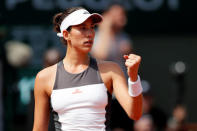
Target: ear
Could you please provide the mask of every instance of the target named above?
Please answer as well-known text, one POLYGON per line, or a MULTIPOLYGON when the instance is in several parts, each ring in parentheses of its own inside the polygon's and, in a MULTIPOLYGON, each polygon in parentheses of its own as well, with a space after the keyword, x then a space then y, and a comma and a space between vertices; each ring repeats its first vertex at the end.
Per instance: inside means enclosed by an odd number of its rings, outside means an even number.
POLYGON ((65 40, 69 40, 69 32, 66 30, 63 31, 63 36, 65 40))

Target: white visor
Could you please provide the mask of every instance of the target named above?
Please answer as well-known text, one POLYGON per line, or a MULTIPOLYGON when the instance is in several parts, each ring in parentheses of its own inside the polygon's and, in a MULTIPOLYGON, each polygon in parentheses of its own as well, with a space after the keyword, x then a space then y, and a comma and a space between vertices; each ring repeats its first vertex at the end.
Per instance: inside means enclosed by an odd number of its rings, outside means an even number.
POLYGON ((66 17, 62 22, 60 26, 60 29, 61 33, 57 33, 57 36, 62 37, 63 37, 63 31, 67 29, 69 29, 67 28, 74 25, 78 25, 81 24, 89 18, 92 17, 93 19, 93 21, 95 24, 101 22, 102 20, 102 16, 100 14, 96 13, 94 13, 90 14, 87 10, 83 9, 79 9, 79 10, 73 12, 66 17))

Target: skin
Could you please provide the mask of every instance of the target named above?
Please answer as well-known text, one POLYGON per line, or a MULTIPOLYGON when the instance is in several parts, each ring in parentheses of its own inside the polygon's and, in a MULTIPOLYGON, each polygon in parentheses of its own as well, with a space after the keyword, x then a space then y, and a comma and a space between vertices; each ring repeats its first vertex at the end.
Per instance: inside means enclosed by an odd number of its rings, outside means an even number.
MULTIPOLYGON (((76 26, 72 26, 71 32, 65 31, 63 33, 64 39, 68 40, 67 41, 67 52, 65 57, 63 60, 65 70, 71 73, 76 74, 81 72, 88 68, 90 58, 89 60, 88 54, 92 47, 93 41, 95 34, 94 29, 94 25, 91 18, 88 18, 85 22, 81 24, 76 26)), ((131 97, 128 93, 127 82, 121 69, 116 63, 104 61, 98 61, 98 67, 103 81, 107 88, 110 93, 114 92, 115 95, 119 102, 126 112, 131 119, 137 120, 141 117, 142 113, 142 95, 135 97, 131 97)), ((35 84, 34 93, 35 99, 35 103, 34 122, 33 131, 47 131, 48 129, 50 106, 50 98, 55 80, 57 64, 46 68, 39 72, 36 77, 35 84)), ((141 59, 141 57, 133 54, 125 55, 124 57, 126 61, 125 64, 128 68, 128 73, 130 77, 131 81, 136 81, 137 79, 138 70, 141 59)))
MULTIPOLYGON (((111 42, 115 40, 118 34, 122 31, 125 26, 127 22, 126 12, 125 11, 123 7, 119 5, 113 5, 113 6, 108 9, 110 10, 105 11, 103 15, 103 20, 101 24, 99 24, 97 33, 98 32, 96 44, 94 45, 95 47, 91 52, 94 57, 97 58, 104 60, 106 60, 110 54, 109 53, 112 46, 118 46, 116 45, 112 45, 117 43, 111 42)), ((122 40, 119 44, 120 44, 119 50, 121 54, 127 54, 132 52, 132 47, 130 41, 126 40, 122 40)))

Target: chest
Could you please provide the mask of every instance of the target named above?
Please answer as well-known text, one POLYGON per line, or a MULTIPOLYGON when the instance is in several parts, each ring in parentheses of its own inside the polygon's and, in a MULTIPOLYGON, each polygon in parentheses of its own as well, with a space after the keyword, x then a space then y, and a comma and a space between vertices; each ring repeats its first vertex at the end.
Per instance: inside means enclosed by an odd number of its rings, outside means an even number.
POLYGON ((63 112, 67 111, 67 112, 71 111, 88 110, 92 108, 96 108, 101 109, 105 108, 108 102, 107 89, 104 84, 105 83, 101 83, 99 84, 94 84, 83 86, 68 88, 64 89, 54 90, 53 91, 51 95, 51 103, 53 110, 55 110, 57 112, 63 112))

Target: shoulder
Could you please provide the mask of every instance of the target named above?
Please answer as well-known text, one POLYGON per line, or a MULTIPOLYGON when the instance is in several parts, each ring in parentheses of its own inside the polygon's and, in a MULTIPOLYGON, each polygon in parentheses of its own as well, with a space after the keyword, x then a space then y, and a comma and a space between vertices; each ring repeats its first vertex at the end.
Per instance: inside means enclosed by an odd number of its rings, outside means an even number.
POLYGON ((54 65, 43 69, 39 72, 38 73, 36 76, 36 79, 39 80, 47 80, 48 79, 52 76, 53 76, 56 71, 57 64, 54 65))
POLYGON ((57 64, 54 65, 46 68, 45 68, 39 72, 37 73, 35 81, 35 90, 41 90, 39 91, 43 90, 47 92, 48 93, 52 90, 55 80, 56 72, 57 68, 57 64))
MULTIPOLYGON (((113 82, 116 78, 121 78, 119 77, 123 78, 123 72, 118 64, 114 62, 110 61, 108 61, 98 60, 97 63, 99 71, 100 74, 103 81, 108 89, 108 90, 111 94, 113 90, 113 82)), ((117 81, 122 80, 120 79, 117 81)))

